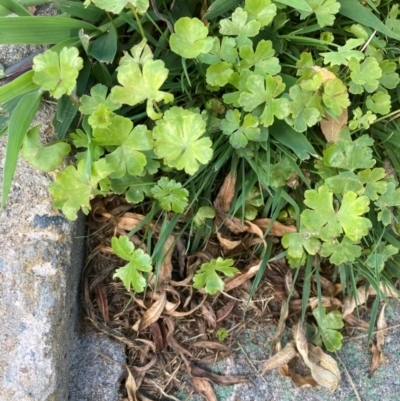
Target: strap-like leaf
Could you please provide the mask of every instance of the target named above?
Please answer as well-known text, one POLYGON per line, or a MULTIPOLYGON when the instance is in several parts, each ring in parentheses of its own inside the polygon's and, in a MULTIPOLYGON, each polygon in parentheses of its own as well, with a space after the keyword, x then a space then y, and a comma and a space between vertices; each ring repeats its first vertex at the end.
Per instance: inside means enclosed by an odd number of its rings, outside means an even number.
POLYGON ((27 94, 21 98, 10 119, 6 152, 3 176, 2 199, 2 207, 4 207, 6 203, 17 164, 18 156, 25 135, 39 107, 41 98, 41 92, 36 91, 27 94))

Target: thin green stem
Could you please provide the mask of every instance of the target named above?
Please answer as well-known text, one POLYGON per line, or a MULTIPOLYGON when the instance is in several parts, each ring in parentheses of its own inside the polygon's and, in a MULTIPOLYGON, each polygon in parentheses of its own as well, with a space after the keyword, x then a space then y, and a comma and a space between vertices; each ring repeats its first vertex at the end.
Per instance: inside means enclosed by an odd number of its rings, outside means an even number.
MULTIPOLYGON (((388 118, 397 114, 400 114, 400 109, 398 109, 394 111, 381 117, 376 120, 375 120, 373 124, 375 124, 384 120, 388 118)), ((357 130, 350 132, 353 134, 358 132, 362 130, 362 128, 358 128, 357 130)))
POLYGON ((130 3, 128 3, 135 17, 137 23, 139 27, 141 35, 143 39, 146 39, 145 33, 144 32, 143 27, 141 23, 135 7, 130 3))

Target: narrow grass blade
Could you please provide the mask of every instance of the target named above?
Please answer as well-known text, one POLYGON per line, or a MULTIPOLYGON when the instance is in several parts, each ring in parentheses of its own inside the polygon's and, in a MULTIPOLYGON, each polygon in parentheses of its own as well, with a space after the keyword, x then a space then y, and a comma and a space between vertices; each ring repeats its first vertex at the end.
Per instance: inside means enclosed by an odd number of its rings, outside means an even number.
POLYGON ((339 13, 356 22, 369 27, 385 35, 395 39, 400 40, 400 36, 392 31, 377 17, 366 7, 361 4, 358 0, 337 0, 341 5, 339 13))
POLYGON ((313 257, 310 255, 308 255, 307 258, 306 266, 304 276, 304 280, 302 296, 302 307, 301 322, 303 322, 305 318, 305 316, 308 304, 309 297, 311 285, 312 265, 312 261, 313 257))
POLYGON ((72 16, 94 23, 100 20, 100 18, 104 17, 105 15, 104 11, 97 7, 93 5, 86 6, 81 2, 66 0, 55 0, 53 3, 56 8, 61 11, 72 16))
POLYGON ((0 88, 0 104, 7 102, 16 97, 25 94, 39 88, 32 80, 34 72, 30 71, 25 73, 19 77, 5 85, 0 88))
POLYGON ((2 0, 2 7, 3 7, 9 10, 19 16, 27 16, 32 17, 32 13, 31 15, 28 10, 15 0, 2 0))
POLYGON ((378 313, 378 309, 380 301, 380 299, 379 295, 377 295, 372 306, 371 313, 370 321, 369 324, 368 333, 367 344, 369 344, 370 340, 371 340, 374 329, 374 328, 378 313))
POLYGON ((0 17, 0 44, 55 44, 70 38, 78 36, 80 29, 84 29, 86 33, 93 33, 98 31, 96 27, 86 22, 64 17, 22 17, 14 18, 0 17))
POLYGON ((317 154, 314 148, 308 140, 303 133, 297 132, 295 131, 289 126, 282 121, 276 120, 273 125, 269 131, 272 137, 279 142, 295 152, 298 157, 302 160, 309 159, 310 155, 316 156, 317 154))
POLYGON ((69 96, 65 95, 59 99, 57 103, 57 107, 55 115, 52 121, 53 126, 58 138, 64 138, 72 122, 76 115, 79 106, 71 100, 69 96))
POLYGON ((204 20, 212 19, 220 16, 227 12, 227 11, 232 10, 239 4, 239 0, 215 0, 211 5, 206 12, 203 17, 204 20))
POLYGON ((246 313, 249 303, 258 287, 264 274, 266 268, 271 255, 272 247, 272 242, 268 242, 267 248, 263 256, 260 267, 253 281, 252 286, 249 293, 249 298, 248 298, 244 312, 244 314, 246 313))
POLYGON ((36 92, 29 93, 23 96, 16 107, 10 119, 4 168, 3 175, 2 198, 1 208, 3 208, 6 203, 17 164, 18 156, 23 140, 32 121, 35 116, 41 101, 41 92, 35 91, 36 92))

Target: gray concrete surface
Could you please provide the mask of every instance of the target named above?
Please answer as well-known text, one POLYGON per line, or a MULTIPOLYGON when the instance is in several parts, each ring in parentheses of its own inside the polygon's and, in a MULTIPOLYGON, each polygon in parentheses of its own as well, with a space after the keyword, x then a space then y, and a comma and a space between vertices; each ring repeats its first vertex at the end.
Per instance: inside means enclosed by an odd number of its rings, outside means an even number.
MULTIPOLYGON (((392 300, 386 310, 386 318, 389 329, 383 349, 387 362, 386 366, 380 366, 371 379, 368 378, 371 356, 368 352, 366 338, 346 340, 342 349, 336 354, 331 354, 338 362, 341 372, 341 384, 332 394, 322 389, 312 388, 297 388, 290 379, 280 376, 277 370, 268 372, 262 377, 254 376, 255 371, 261 372, 264 362, 269 357, 270 345, 275 329, 272 325, 266 328, 260 325, 259 329, 245 330, 233 340, 232 347, 237 350, 232 361, 228 359, 210 367, 216 373, 234 375, 249 375, 255 384, 241 384, 233 386, 224 387, 212 385, 219 401, 293 401, 301 400, 310 401, 396 401, 400 400, 400 326, 400 303, 396 300, 392 300)), ((183 381, 183 385, 176 397, 182 400, 199 401, 203 398, 196 396, 188 396, 190 387, 184 385, 190 380, 186 377, 183 381)), ((291 333, 287 330, 284 334, 284 341, 290 341, 291 333)))
MULTIPOLYGON (((122 365, 100 357, 101 353, 123 364, 125 359, 124 346, 104 336, 81 332, 78 293, 79 285, 84 259, 84 218, 72 223, 51 207, 51 198, 47 190, 48 184, 54 180, 55 173, 41 173, 19 159, 7 206, 0 213, 0 401, 116 401, 119 397, 117 392, 124 369, 122 365)), ((0 46, 0 63, 7 66, 36 51, 36 46, 0 46)), ((34 123, 42 124, 42 138, 44 143, 50 141, 54 136, 51 124, 54 108, 43 104, 34 123)), ((6 143, 6 135, 0 138, 0 185, 1 189, 6 143)))

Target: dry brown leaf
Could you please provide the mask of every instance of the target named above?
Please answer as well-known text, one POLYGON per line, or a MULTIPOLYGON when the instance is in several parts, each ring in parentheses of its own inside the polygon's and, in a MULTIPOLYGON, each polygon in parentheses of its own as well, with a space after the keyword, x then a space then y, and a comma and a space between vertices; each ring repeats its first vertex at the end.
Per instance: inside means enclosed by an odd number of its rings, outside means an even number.
POLYGON ((289 368, 289 375, 292 380, 296 386, 296 387, 303 388, 312 387, 316 387, 319 385, 318 384, 311 375, 306 375, 304 376, 297 373, 293 370, 294 369, 289 368))
POLYGON ((381 348, 384 344, 385 340, 385 336, 387 333, 387 325, 386 320, 384 315, 385 311, 386 304, 384 304, 379 315, 377 322, 377 328, 378 330, 376 334, 376 344, 371 340, 370 347, 370 351, 372 354, 372 359, 369 374, 369 378, 371 378, 373 374, 378 368, 381 364, 386 364, 386 359, 381 348))
POLYGON ((230 231, 235 234, 240 234, 244 233, 248 230, 247 229, 244 223, 241 219, 232 216, 230 217, 225 218, 223 222, 228 229, 230 231))
MULTIPOLYGON (((371 285, 367 293, 365 286, 360 286, 357 291, 357 303, 354 296, 350 295, 345 297, 343 301, 343 318, 352 313, 357 306, 362 304, 367 301, 369 295, 377 295, 376 291, 371 285)), ((389 287, 385 286, 381 282, 380 286, 380 290, 386 297, 390 297, 399 298, 399 297, 395 290, 389 287)))
POLYGON ((150 332, 153 340, 159 352, 165 350, 166 346, 167 346, 166 341, 161 330, 160 323, 161 322, 157 321, 151 324, 150 325, 150 332))
MULTIPOLYGON (((322 295, 328 297, 334 297, 336 294, 336 290, 335 286, 331 281, 320 275, 318 279, 322 289, 322 295)), ((317 280, 316 276, 312 276, 313 282, 317 284, 317 280)))
POLYGON ((308 353, 308 342, 306 338, 304 326, 299 323, 301 322, 297 322, 293 327, 292 331, 295 344, 298 351, 302 357, 306 365, 309 366, 308 353))
MULTIPOLYGON (((357 291, 357 302, 353 295, 349 295, 344 298, 343 301, 343 318, 352 313, 356 307, 357 306, 362 304, 366 302, 368 298, 370 292, 366 290, 365 286, 360 286, 357 291)), ((372 288, 371 286, 370 289, 372 288)))
POLYGON ((255 276, 259 269, 261 265, 261 261, 253 261, 251 264, 231 278, 226 278, 224 281, 224 291, 227 292, 239 286, 245 282, 246 281, 255 276))
POLYGON ((317 66, 313 66, 312 69, 318 73, 320 73, 322 77, 322 83, 324 84, 329 80, 333 80, 338 79, 336 75, 332 72, 325 68, 317 66))
POLYGON ((137 397, 136 394, 138 389, 134 378, 129 368, 129 367, 126 366, 127 372, 128 372, 128 376, 125 383, 125 387, 127 391, 128 399, 130 401, 137 401, 137 397))
POLYGON ((279 372, 282 376, 289 377, 290 377, 296 386, 297 387, 301 388, 310 387, 317 387, 318 383, 313 379, 311 375, 307 375, 303 376, 304 375, 299 374, 295 371, 293 366, 293 362, 297 360, 299 358, 294 358, 290 363, 279 368, 279 372))
MULTIPOLYGON (((284 235, 285 233, 290 232, 288 233, 293 233, 297 232, 297 231, 296 227, 291 225, 287 226, 277 221, 274 221, 271 228, 268 233, 268 235, 280 237, 284 235)), ((251 221, 256 225, 262 230, 264 234, 269 226, 271 221, 272 220, 268 218, 264 218, 262 219, 258 219, 251 221)))
POLYGON ((192 367, 187 360, 184 355, 181 355, 181 357, 184 362, 186 366, 194 387, 197 391, 205 397, 207 401, 218 401, 218 400, 212 387, 211 386, 210 382, 206 379, 205 378, 197 377, 196 376, 192 374, 192 367))
MULTIPOLYGON (((313 309, 319 305, 319 298, 317 297, 311 297, 310 299, 309 297, 308 305, 309 305, 311 309, 313 309)), ((334 299, 322 296, 321 298, 321 302, 323 307, 330 307, 332 303, 332 302, 330 301, 334 299)), ((341 305, 340 301, 338 301, 340 305, 341 305)))
POLYGON ((321 386, 329 390, 330 391, 334 391, 340 383, 340 373, 338 365, 336 361, 330 356, 324 353, 320 347, 314 346, 311 344, 309 344, 309 352, 308 356, 311 363, 311 374, 315 381, 321 386))
POLYGON ((342 113, 334 119, 332 116, 326 113, 324 117, 320 122, 321 130, 325 137, 328 142, 334 142, 336 143, 339 139, 339 134, 342 129, 347 125, 348 119, 348 113, 347 109, 343 109, 342 113))
MULTIPOLYGON (((138 225, 145 217, 146 216, 134 213, 127 212, 121 217, 116 218, 117 226, 119 228, 126 231, 130 231, 138 225)), ((150 224, 150 227, 153 227, 153 224, 150 224)))
POLYGON ((305 364, 309 367, 312 376, 319 386, 326 388, 330 391, 334 391, 340 382, 340 372, 336 361, 331 357, 323 352, 320 347, 316 347, 311 344, 308 344, 305 334, 304 326, 298 322, 293 328, 293 335, 297 349, 302 357, 305 364))
POLYGON ((92 289, 94 289, 96 298, 97 305, 103 317, 105 324, 109 324, 109 313, 107 296, 106 289, 105 285, 103 283, 99 283, 92 289))
POLYGON ((253 223, 249 221, 245 221, 244 223, 246 228, 246 232, 257 235, 257 236, 260 240, 261 243, 263 243, 265 249, 267 246, 267 244, 264 238, 264 234, 260 227, 253 223))
POLYGON ((281 367, 285 365, 296 356, 297 352, 294 342, 289 342, 284 348, 275 354, 264 363, 263 369, 261 375, 263 375, 269 370, 275 369, 281 367))
POLYGON ((157 321, 160 317, 165 307, 166 301, 166 291, 163 291, 159 296, 155 303, 146 311, 142 317, 142 319, 140 325, 140 330, 143 330, 153 323, 157 321))
POLYGON ((375 371, 378 369, 381 364, 381 353, 373 341, 370 342, 369 352, 372 354, 372 358, 369 372, 368 377, 371 378, 375 371))
MULTIPOLYGON (((399 296, 395 290, 394 289, 384 285, 382 282, 380 285, 380 291, 387 297, 399 298, 399 296)), ((372 287, 370 287, 369 290, 369 294, 372 295, 377 295, 377 294, 376 290, 372 287)))
POLYGON ((231 299, 220 309, 215 312, 217 320, 217 325, 227 318, 231 313, 236 303, 236 301, 231 299))
POLYGON ((243 383, 247 383, 251 381, 245 376, 237 376, 219 375, 205 370, 191 363, 191 377, 199 377, 210 381, 216 384, 224 386, 230 386, 236 384, 243 383))
POLYGON ((204 396, 207 401, 218 401, 214 391, 211 386, 210 382, 207 380, 203 378, 195 377, 191 377, 192 382, 194 387, 198 392, 204 396))
POLYGON ((206 340, 202 341, 196 341, 198 342, 192 344, 193 347, 196 347, 205 348, 209 350, 221 351, 222 352, 231 353, 231 351, 229 347, 224 344, 217 341, 209 341, 206 340))
POLYGON ((220 233, 217 230, 216 235, 217 233, 217 237, 224 251, 224 252, 228 252, 231 250, 232 250, 238 246, 242 243, 242 240, 233 241, 222 237, 220 233))
MULTIPOLYGON (((343 128, 347 125, 348 117, 348 113, 347 109, 343 109, 342 114, 336 117, 337 121, 328 114, 326 112, 324 118, 320 123, 322 132, 326 138, 327 142, 337 142, 339 138, 339 134, 342 128, 343 128)), ((326 84, 327 81, 332 80, 336 80, 338 79, 336 75, 327 69, 316 66, 313 67, 313 69, 322 75, 322 83, 326 84)), ((348 89, 345 89, 346 94, 348 89)))
MULTIPOLYGON (((214 202, 214 207, 216 211, 217 217, 222 218, 223 219, 227 213, 229 213, 231 203, 234 197, 235 192, 236 178, 237 178, 236 173, 227 175, 214 202)), ((217 223, 218 226, 221 223, 217 223)))
POLYGON ((359 318, 353 314, 350 314, 343 318, 346 323, 350 326, 349 328, 364 330, 368 330, 369 326, 369 323, 359 318))

